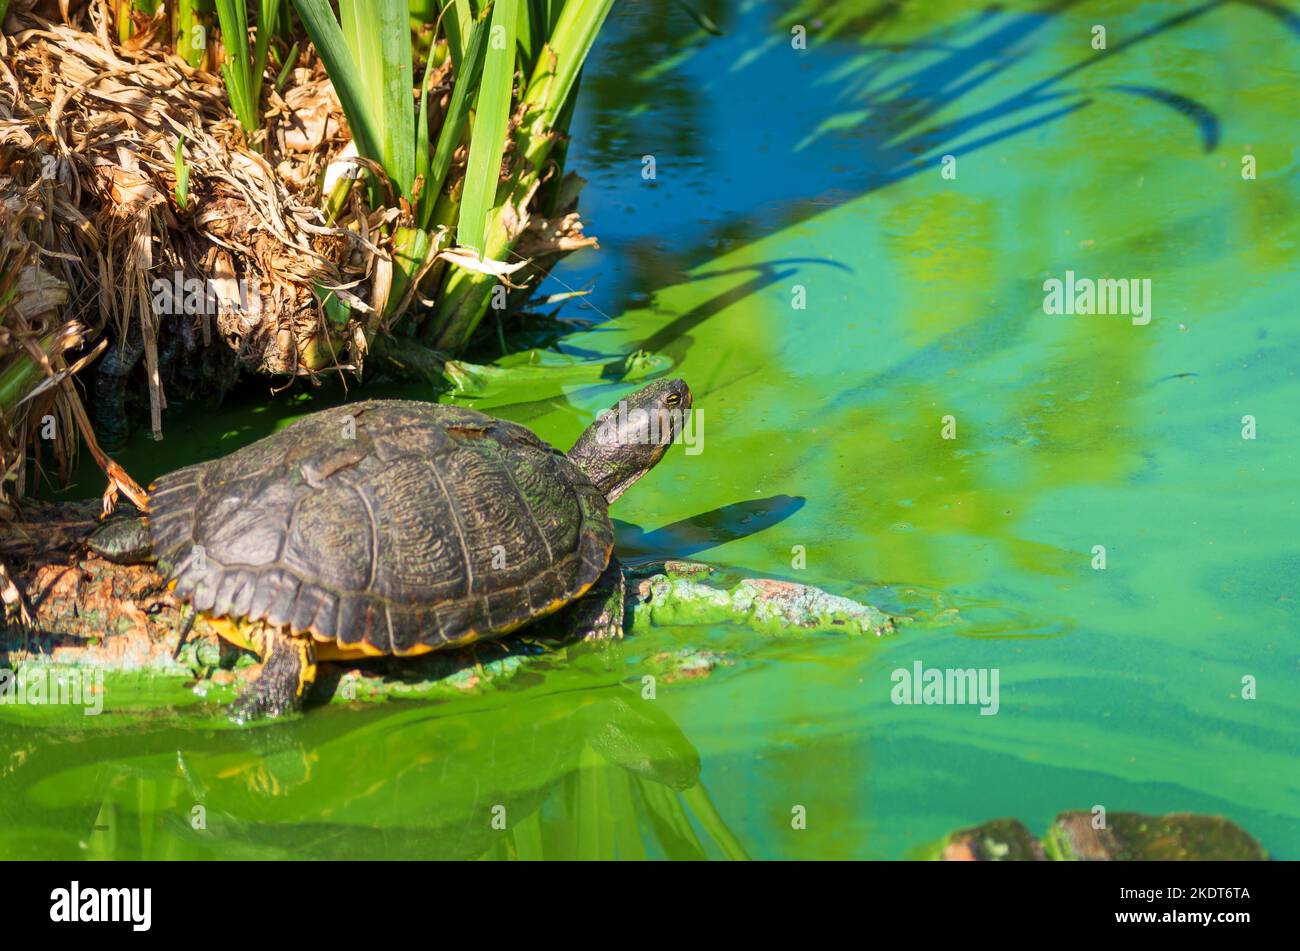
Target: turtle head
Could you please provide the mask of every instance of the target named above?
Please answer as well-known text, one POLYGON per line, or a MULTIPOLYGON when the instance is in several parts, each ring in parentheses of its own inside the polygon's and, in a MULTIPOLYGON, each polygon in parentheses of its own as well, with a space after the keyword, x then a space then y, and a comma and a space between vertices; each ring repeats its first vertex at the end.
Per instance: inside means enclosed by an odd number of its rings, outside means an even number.
POLYGON ((662 459, 669 446, 681 433, 692 402, 692 394, 683 379, 657 380, 629 395, 607 410, 580 436, 567 455, 606 496, 610 504, 662 459))

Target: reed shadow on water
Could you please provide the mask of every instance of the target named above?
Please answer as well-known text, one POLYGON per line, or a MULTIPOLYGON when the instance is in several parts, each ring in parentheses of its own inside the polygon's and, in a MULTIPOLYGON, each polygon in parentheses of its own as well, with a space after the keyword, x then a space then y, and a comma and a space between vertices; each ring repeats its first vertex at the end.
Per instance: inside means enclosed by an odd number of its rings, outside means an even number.
MULTIPOLYGON (((1168 16, 1110 46, 1104 56, 1086 56, 984 107, 976 107, 953 119, 934 123, 935 117, 970 99, 1030 58, 1027 45, 1081 0, 1060 0, 1032 12, 1012 13, 994 8, 973 14, 962 24, 935 27, 917 39, 901 43, 839 43, 840 47, 877 54, 850 77, 837 79, 839 95, 826 95, 818 86, 824 77, 817 72, 784 67, 770 54, 755 59, 740 76, 764 71, 795 87, 790 97, 813 108, 799 124, 807 136, 787 154, 753 155, 749 160, 764 164, 752 178, 758 187, 785 188, 794 180, 822 192, 834 186, 834 200, 818 200, 806 193, 749 202, 747 208, 717 208, 721 222, 680 250, 653 252, 654 261, 631 262, 635 288, 647 294, 697 279, 664 280, 666 274, 688 275, 695 267, 716 258, 720 241, 734 249, 760 239, 773 231, 774 204, 781 229, 789 227, 940 165, 945 156, 961 157, 1055 123, 1109 95, 1136 96, 1178 112, 1192 123, 1206 153, 1215 150, 1221 138, 1221 120, 1209 106, 1177 91, 1144 85, 1119 84, 1084 87, 1066 85, 1086 70, 1233 3, 1255 8, 1300 35, 1300 16, 1268 0, 1212 0, 1168 16), (809 149, 811 142, 826 136, 855 147, 853 181, 844 183, 834 170, 845 160, 838 148, 809 149), (901 78, 882 82, 886 74, 901 72, 901 78)), ((721 309, 711 301, 673 322, 642 344, 646 348, 663 347, 721 309)), ((722 307, 793 275, 790 271, 760 276, 718 298, 722 307)), ((890 23, 896 3, 875 6, 861 19, 862 37, 890 23)))

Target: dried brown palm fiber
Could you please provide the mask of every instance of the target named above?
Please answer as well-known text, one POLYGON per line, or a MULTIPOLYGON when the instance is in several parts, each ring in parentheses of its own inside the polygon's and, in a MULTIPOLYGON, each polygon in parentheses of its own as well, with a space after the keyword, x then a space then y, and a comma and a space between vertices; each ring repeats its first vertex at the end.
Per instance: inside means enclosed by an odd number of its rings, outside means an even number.
MULTIPOLYGON (((158 371, 160 336, 178 332, 172 321, 203 325, 184 338, 230 349, 244 368, 278 374, 310 373, 328 367, 333 346, 322 346, 324 324, 311 287, 343 283, 341 266, 354 251, 354 244, 324 225, 319 210, 295 196, 265 158, 250 149, 229 110, 221 81, 155 49, 114 47, 101 13, 90 32, 29 18, 8 39, 12 81, 0 74, 14 98, 0 121, 0 139, 22 125, 37 150, 42 136, 58 163, 54 186, 68 207, 54 217, 49 247, 80 259, 81 266, 69 268, 75 299, 87 307, 79 316, 95 331, 111 326, 122 342, 134 322, 142 339, 153 427, 158 430, 166 398, 158 371), (171 280, 176 273, 223 287, 244 285, 259 309, 239 315, 227 308, 213 315, 160 315, 154 312, 152 286, 155 279, 171 280), (182 211, 174 198, 176 148, 182 137, 191 175, 191 206, 182 211)), ((350 341, 352 328, 341 328, 339 342, 350 341)))
MULTIPOLYGON (((46 269, 52 267, 68 273, 79 260, 72 254, 48 249, 56 220, 82 232, 88 223, 58 193, 29 131, 20 124, 0 123, 0 521, 4 521, 25 490, 27 447, 49 445, 60 475, 66 480, 78 447, 78 431, 110 479, 106 503, 122 491, 142 505, 145 493, 98 446, 72 377, 102 351, 102 345, 87 347, 88 332, 69 306, 69 284, 46 269), (81 352, 81 357, 69 364, 68 354, 81 352)), ((12 103, 0 102, 0 115, 12 119, 12 103)), ((97 238, 92 227, 85 237, 92 248, 97 238)), ((32 453, 39 475, 43 452, 32 453)))
POLYGON ((58 467, 66 472, 76 449, 74 425, 56 425, 73 421, 65 400, 42 383, 63 371, 64 354, 83 345, 83 327, 65 316, 68 286, 43 267, 32 236, 40 230, 44 214, 39 183, 24 183, 25 166, 13 160, 13 147, 0 140, 0 499, 23 495, 26 467, 22 464, 28 446, 42 435, 46 436, 58 467), (43 421, 48 415, 54 417, 55 427, 29 426, 29 420, 43 421))
POLYGON ((0 561, 0 621, 12 617, 20 628, 27 629, 35 626, 35 612, 22 590, 15 581, 4 561, 0 561))
MULTIPOLYGON (((8 535, 17 515, 17 501, 25 492, 28 446, 38 447, 32 455, 39 467, 42 457, 39 447, 49 443, 60 474, 66 482, 78 445, 78 433, 109 479, 103 505, 106 511, 121 491, 139 507, 145 504, 145 494, 130 476, 100 450, 72 378, 103 349, 103 344, 86 349, 86 328, 68 316, 68 286, 43 268, 40 248, 31 239, 46 219, 42 200, 49 193, 28 155, 20 160, 12 142, 0 142, 0 536, 8 535), (81 351, 81 358, 70 362, 68 354, 81 351)), ((20 624, 30 622, 30 611, 0 563, 0 615, 16 614, 20 624)))
MULTIPOLYGON (((579 192, 587 182, 575 173, 568 173, 558 184, 554 201, 556 213, 548 217, 536 211, 520 213, 518 208, 508 204, 504 211, 504 221, 511 234, 516 236, 508 258, 513 263, 527 262, 515 280, 519 287, 511 291, 509 310, 522 308, 560 260, 579 249, 599 247, 597 238, 584 234, 584 224, 576 210, 579 192)), ((525 210, 533 203, 535 193, 548 182, 544 178, 528 193, 523 204, 525 210)))

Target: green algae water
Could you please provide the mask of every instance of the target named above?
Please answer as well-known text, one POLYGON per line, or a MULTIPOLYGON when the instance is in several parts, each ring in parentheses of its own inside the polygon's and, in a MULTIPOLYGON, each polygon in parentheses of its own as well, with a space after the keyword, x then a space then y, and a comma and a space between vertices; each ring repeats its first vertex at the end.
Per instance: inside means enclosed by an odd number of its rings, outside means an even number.
MULTIPOLYGON (((635 350, 654 352, 690 383, 705 426, 701 453, 673 452, 613 508, 625 560, 689 556, 736 574, 802 581, 915 619, 889 638, 773 637, 726 625, 647 626, 613 650, 527 672, 484 695, 320 708, 285 724, 235 730, 178 682, 110 681, 101 716, 0 706, 0 856, 21 857, 907 858, 959 826, 1016 815, 1039 834, 1062 809, 1221 813, 1252 831, 1275 858, 1300 858, 1297 494, 1300 229, 1300 13, 1284 3, 822 4, 805 14, 781 4, 739 3, 708 11, 723 32, 712 36, 672 3, 619 6, 584 79, 568 163, 588 177, 582 212, 603 249, 571 258, 547 284, 551 294, 590 287, 552 347, 527 358, 542 368, 616 363, 635 350), (971 704, 895 704, 897 670, 995 670, 996 714, 971 704), (1045 313, 1045 281, 1137 280, 1147 316, 1045 313), (647 661, 690 648, 721 659, 705 676, 671 679, 644 700, 647 661)), ((137 439, 118 457, 138 479, 231 450, 339 397, 328 394, 176 412, 162 445, 137 439)), ((561 447, 630 387, 580 371, 512 375, 470 405, 522 422, 561 447)))

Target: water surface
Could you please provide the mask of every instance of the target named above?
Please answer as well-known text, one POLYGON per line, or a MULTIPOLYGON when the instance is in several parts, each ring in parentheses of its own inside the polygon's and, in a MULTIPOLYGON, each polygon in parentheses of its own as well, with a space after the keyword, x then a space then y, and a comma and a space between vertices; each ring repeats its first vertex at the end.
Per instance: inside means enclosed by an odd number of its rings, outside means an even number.
MULTIPOLYGON (((818 4, 816 17, 757 2, 708 9, 724 35, 706 34, 676 4, 623 3, 587 72, 568 163, 589 178, 582 210, 603 248, 570 259, 547 290, 592 289, 544 362, 612 361, 640 348, 671 358, 705 415, 705 451, 675 452, 616 506, 621 551, 632 559, 685 554, 744 573, 794 579, 915 615, 916 622, 884 642, 822 636, 769 642, 744 629, 651 628, 607 656, 543 672, 489 698, 322 710, 270 730, 230 731, 195 707, 149 715, 124 687, 95 720, 0 708, 0 816, 5 856, 906 857, 955 827, 1012 814, 1040 832, 1063 808, 1221 813, 1245 825, 1279 858, 1300 858, 1297 494, 1298 203, 1300 14, 1284 3, 1014 3, 818 4), (1043 281, 1066 274, 1152 281, 1151 321, 1044 314, 1043 281), (998 670, 1000 710, 891 703, 892 671, 924 666, 998 670), (640 699, 645 657, 700 646, 734 658, 707 678, 660 685, 654 703, 640 699), (808 49, 791 48, 791 24, 808 27, 808 49), (1105 53, 1089 45, 1096 24, 1108 27, 1105 53), (1258 160, 1256 179, 1241 178, 1243 155, 1258 160), (1258 438, 1242 439, 1244 416, 1254 417, 1258 438)), ((121 457, 139 478, 246 443, 316 403, 282 403, 251 419, 232 405, 156 445, 137 442, 121 457)), ((560 382, 509 387, 473 404, 524 422, 563 447, 627 385, 560 382)))

